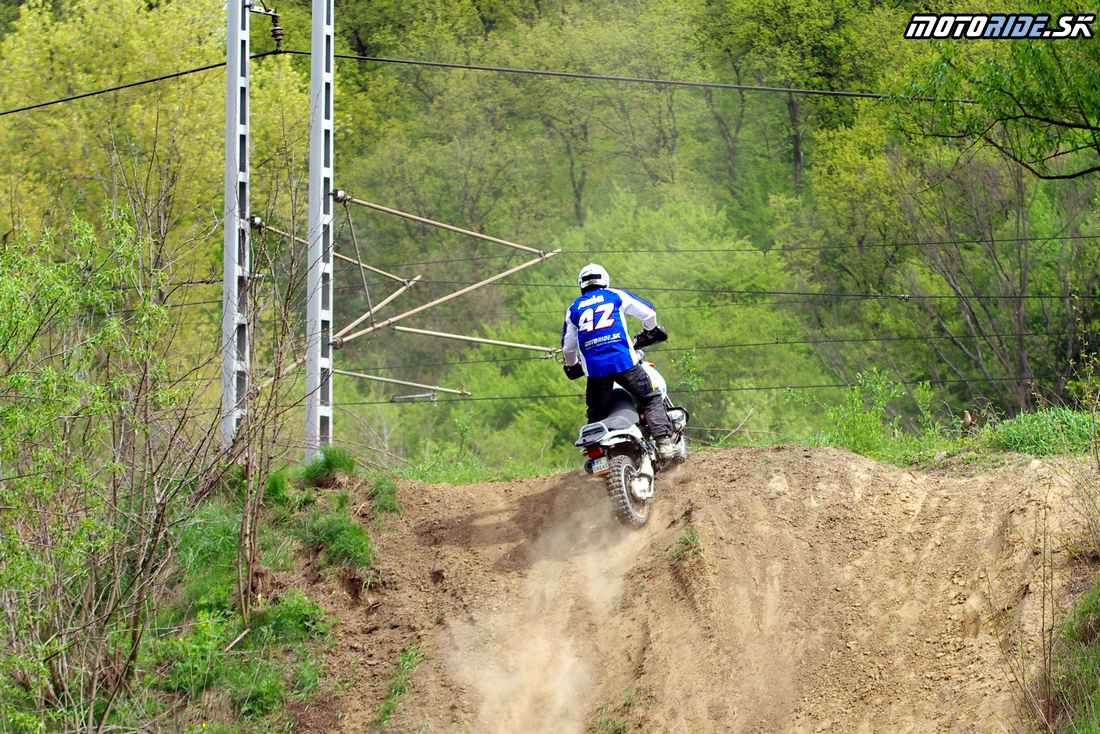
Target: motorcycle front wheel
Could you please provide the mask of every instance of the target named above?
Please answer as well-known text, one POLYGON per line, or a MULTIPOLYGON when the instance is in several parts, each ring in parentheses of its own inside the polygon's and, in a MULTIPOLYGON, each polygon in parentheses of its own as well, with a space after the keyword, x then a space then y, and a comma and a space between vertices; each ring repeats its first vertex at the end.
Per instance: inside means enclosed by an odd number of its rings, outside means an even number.
POLYGON ((606 477, 607 487, 615 515, 620 522, 634 528, 639 528, 645 525, 649 517, 650 511, 649 499, 638 498, 634 490, 636 484, 641 483, 644 487, 654 480, 639 474, 635 465, 629 456, 620 455, 612 458, 610 462, 610 471, 606 477))

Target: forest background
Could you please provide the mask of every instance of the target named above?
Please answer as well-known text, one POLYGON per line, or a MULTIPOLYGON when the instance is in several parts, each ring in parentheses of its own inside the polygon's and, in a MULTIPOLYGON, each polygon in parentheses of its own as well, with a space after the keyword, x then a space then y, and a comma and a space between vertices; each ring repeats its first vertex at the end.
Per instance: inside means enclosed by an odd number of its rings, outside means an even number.
MULTIPOLYGON (((650 353, 706 440, 742 428, 741 436, 785 441, 827 430, 819 405, 870 373, 885 374, 908 393, 889 408, 905 422, 932 415, 941 425, 959 424, 964 409, 990 418, 1078 400, 1093 363, 1097 322, 1097 88, 1090 80, 1098 54, 1094 39, 1048 41, 904 40, 915 3, 851 0, 632 2, 422 0, 336 4, 336 186, 357 198, 560 255, 401 323, 405 326, 555 348, 579 267, 599 261, 620 286, 655 304, 671 339, 650 353), (815 399, 791 400, 792 387, 815 399)), ((46 231, 55 260, 96 257, 78 249, 73 221, 105 234, 116 217, 129 220, 140 252, 133 262, 172 326, 166 372, 186 376, 215 411, 219 376, 224 14, 221 2, 64 2, 0 2, 5 72, 0 114, 0 237, 39 251, 46 231)), ((450 452, 471 452, 486 462, 570 462, 572 437, 583 414, 582 388, 540 353, 380 329, 334 353, 337 369, 471 392, 463 397, 337 375, 335 440, 380 464, 450 452)), ((286 0, 277 7, 285 52, 252 60, 252 208, 272 229, 254 233, 255 379, 300 354, 304 308, 304 220, 308 143, 309 0, 286 0)), ((417 283, 377 318, 411 309, 530 259, 526 253, 353 205, 337 208, 337 252, 417 283)), ((334 287, 337 330, 389 296, 401 283, 340 260, 334 287)), ((276 451, 300 450, 299 385, 289 369, 276 451)), ((267 15, 252 14, 253 52, 274 50, 267 15)), ((1077 10, 1043 5, 1044 14, 1077 10)))

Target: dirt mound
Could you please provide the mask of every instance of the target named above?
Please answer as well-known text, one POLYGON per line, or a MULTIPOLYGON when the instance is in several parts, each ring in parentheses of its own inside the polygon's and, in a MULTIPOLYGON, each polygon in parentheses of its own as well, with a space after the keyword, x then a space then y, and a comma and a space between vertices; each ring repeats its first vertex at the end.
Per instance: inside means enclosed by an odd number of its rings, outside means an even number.
POLYGON ((364 589, 321 582, 306 590, 340 618, 328 663, 347 681, 342 697, 320 698, 300 715, 296 732, 343 734, 370 732, 402 650, 417 644, 426 656, 409 681, 408 694, 384 732, 575 733, 590 731, 691 732, 995 732, 1016 730, 1015 677, 1023 650, 1035 650, 1052 605, 1065 603, 1075 590, 1048 539, 1068 537, 1072 472, 1038 461, 973 476, 916 472, 880 464, 840 450, 777 447, 695 453, 685 466, 659 477, 655 514, 641 531, 626 530, 613 519, 602 482, 575 472, 520 481, 459 486, 404 483, 398 488, 406 514, 375 533, 381 582, 364 589))

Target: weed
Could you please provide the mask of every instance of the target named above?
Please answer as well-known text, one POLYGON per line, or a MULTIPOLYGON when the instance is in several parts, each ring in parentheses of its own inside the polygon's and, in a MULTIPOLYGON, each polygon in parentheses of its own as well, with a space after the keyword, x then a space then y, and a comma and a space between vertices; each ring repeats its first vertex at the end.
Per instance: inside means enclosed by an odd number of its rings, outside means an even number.
POLYGON ((264 482, 264 501, 266 505, 283 506, 291 505, 290 481, 288 473, 284 468, 280 470, 272 471, 266 478, 264 482))
POLYGON ((933 393, 926 382, 911 387, 910 391, 917 407, 916 432, 902 431, 900 413, 896 404, 906 394, 900 384, 891 382, 886 374, 873 369, 856 375, 856 384, 846 388, 843 403, 822 403, 800 393, 788 392, 788 398, 803 405, 817 407, 823 412, 825 428, 807 442, 813 445, 835 446, 878 460, 902 465, 926 462, 933 457, 955 452, 968 444, 966 439, 958 437, 958 430, 951 431, 937 424, 932 411, 933 393))
POLYGON ((214 684, 225 667, 221 648, 228 640, 228 622, 224 616, 201 612, 186 635, 167 639, 168 655, 174 659, 164 679, 164 689, 174 692, 182 692, 195 696, 214 684))
POLYGON ((389 689, 389 695, 386 701, 382 703, 375 717, 375 724, 381 728, 385 726, 393 716, 400 704, 401 700, 407 691, 410 678, 424 658, 424 652, 418 643, 400 652, 397 670, 391 679, 389 689))
POLYGON ((606 713, 601 712, 587 731, 591 734, 625 734, 629 731, 631 726, 629 722, 618 719, 606 713))
POLYGON ((629 688, 624 694, 623 707, 628 710, 639 704, 641 698, 645 693, 644 687, 629 688))
POLYGON ((469 441, 469 438, 477 424, 478 412, 476 409, 470 409, 467 414, 465 419, 458 417, 454 417, 455 433, 454 445, 457 446, 458 458, 462 459, 473 455, 472 445, 469 441))
POLYGON ((278 603, 260 607, 254 610, 252 621, 253 637, 263 641, 274 641, 284 643, 292 643, 326 635, 331 629, 332 623, 328 618, 323 607, 297 590, 290 590, 279 599, 278 603))
POLYGON ((1096 703, 1100 698, 1100 586, 1096 586, 1082 598, 1070 616, 1061 626, 1060 633, 1051 647, 1049 668, 1039 680, 1039 684, 1030 700, 1038 717, 1050 724, 1049 731, 1098 732, 1098 713, 1096 703))
POLYGON ((699 542, 697 532, 693 524, 687 524, 685 531, 678 540, 675 546, 670 550, 668 555, 671 560, 677 560, 687 555, 694 556, 699 556, 703 554, 703 549, 699 542))
POLYGON ((688 396, 686 403, 692 406, 695 413, 701 413, 712 405, 708 402, 701 401, 700 393, 703 383, 703 379, 698 370, 696 360, 696 353, 694 348, 683 352, 681 356, 672 360, 671 364, 679 369, 682 375, 680 384, 686 388, 688 396))

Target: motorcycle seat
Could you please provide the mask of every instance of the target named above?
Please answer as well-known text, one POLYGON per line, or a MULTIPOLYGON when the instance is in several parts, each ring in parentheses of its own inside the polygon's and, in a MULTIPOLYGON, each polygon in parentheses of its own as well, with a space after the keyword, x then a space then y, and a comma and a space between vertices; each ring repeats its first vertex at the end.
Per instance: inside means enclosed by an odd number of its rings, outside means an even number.
POLYGON ((630 394, 621 388, 614 388, 612 396, 609 414, 606 418, 585 425, 580 432, 580 437, 574 444, 580 446, 597 442, 606 432, 628 429, 639 421, 639 413, 630 394))

